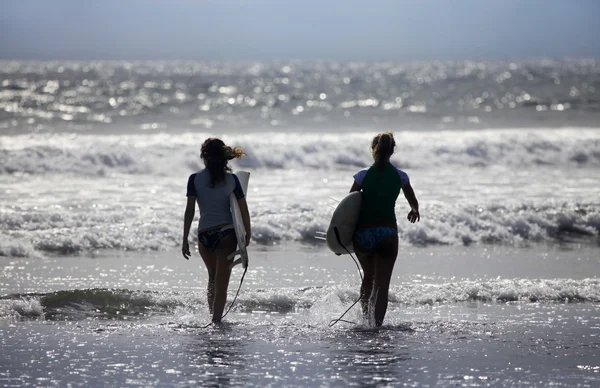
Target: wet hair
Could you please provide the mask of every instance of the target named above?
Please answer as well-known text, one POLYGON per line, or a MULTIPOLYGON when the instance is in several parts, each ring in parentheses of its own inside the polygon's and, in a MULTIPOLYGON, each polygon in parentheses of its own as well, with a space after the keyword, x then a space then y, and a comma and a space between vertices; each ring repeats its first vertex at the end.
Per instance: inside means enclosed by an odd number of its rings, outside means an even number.
POLYGON ((217 138, 208 138, 203 142, 201 149, 201 157, 204 161, 205 165, 209 172, 211 179, 210 186, 213 187, 217 184, 225 180, 225 171, 231 171, 231 169, 228 165, 228 161, 234 159, 240 159, 245 153, 241 147, 229 147, 221 140, 217 138))
POLYGON ((386 132, 377 135, 373 138, 371 146, 372 150, 373 157, 375 161, 375 167, 380 170, 383 169, 384 165, 389 161, 389 159, 394 152, 394 149, 396 144, 392 132, 386 132))

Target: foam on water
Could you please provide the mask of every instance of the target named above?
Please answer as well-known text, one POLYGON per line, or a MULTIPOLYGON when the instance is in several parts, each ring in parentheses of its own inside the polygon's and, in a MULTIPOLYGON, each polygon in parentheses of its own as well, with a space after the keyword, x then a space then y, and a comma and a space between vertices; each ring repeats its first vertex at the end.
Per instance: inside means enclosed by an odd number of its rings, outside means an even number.
MULTIPOLYGON (((456 132, 398 133, 399 151, 393 161, 407 172, 421 202, 422 221, 414 226, 404 222, 405 206, 401 197, 397 204, 400 244, 423 245, 516 244, 575 240, 596 243, 600 229, 599 190, 600 137, 597 130, 525 130, 456 132)), ((134 251, 169 249, 179 244, 187 176, 201 167, 197 151, 197 134, 180 135, 116 136, 37 135, 2 137, 3 168, 0 213, 0 256, 36 257, 39 252, 69 254, 106 249, 134 251)), ((347 193, 354 173, 369 163, 369 134, 271 136, 260 137, 245 135, 227 137, 227 143, 244 145, 249 156, 234 164, 234 168, 250 170, 252 175, 248 197, 253 223, 253 239, 258 244, 270 244, 291 241, 319 244, 315 237, 317 232, 326 230, 335 202, 347 193)))
MULTIPOLYGON (((81 133, 33 133, 0 137, 0 256, 19 257, 36 257, 43 253, 75 254, 105 249, 136 251, 169 249, 179 243, 186 182, 189 174, 203 167, 199 155, 199 145, 210 133, 91 134, 81 133)), ((514 244, 579 240, 597 243, 600 220, 598 203, 600 182, 600 131, 596 128, 513 128, 501 130, 484 130, 396 132, 397 150, 391 161, 407 172, 421 202, 422 221, 415 225, 405 224, 405 206, 401 197, 397 209, 401 244, 424 245, 514 244)), ((341 199, 347 192, 354 173, 372 162, 369 147, 372 133, 348 132, 305 133, 299 131, 235 133, 222 136, 227 143, 244 147, 248 156, 233 164, 234 169, 248 169, 252 174, 248 199, 253 220, 253 241, 264 245, 293 241, 320 244, 314 237, 318 232, 326 230, 335 202, 329 198, 341 199)))
MULTIPOLYGON (((0 136, 0 172, 4 174, 28 173, 33 174, 64 173, 93 176, 115 173, 165 175, 199 169, 201 165, 199 158, 199 146, 208 133, 188 133, 176 135, 163 134, 106 136, 63 134, 0 136)), ((541 129, 424 132, 400 132, 395 134, 399 150, 392 160, 405 168, 422 169, 443 166, 472 167, 497 166, 525 167, 538 165, 592 167, 600 167, 600 132, 596 129, 568 129, 553 130, 541 129)), ((223 136, 226 143, 243 145, 248 156, 237 163, 238 167, 260 169, 288 169, 292 168, 329 170, 337 168, 362 167, 370 164, 369 145, 372 134, 356 133, 318 135, 293 133, 258 133, 251 135, 223 136)))
MULTIPOLYGON (((585 242, 596 244, 600 226, 600 215, 595 205, 576 206, 564 205, 558 207, 550 204, 543 207, 493 207, 477 208, 463 207, 441 212, 432 219, 425 219, 417 226, 401 224, 399 231, 400 245, 465 245, 476 244, 525 245, 538 242, 585 242)), ((177 211, 157 211, 150 219, 143 222, 135 215, 129 220, 126 215, 118 216, 119 208, 99 212, 104 214, 71 217, 69 209, 47 215, 60 220, 61 226, 45 218, 45 211, 37 221, 16 212, 5 212, 0 215, 3 229, 0 234, 0 256, 21 257, 38 257, 40 252, 63 254, 74 254, 102 249, 116 249, 128 251, 165 250, 178 245, 181 233, 177 211)), ((289 241, 298 241, 310 244, 323 244, 316 238, 317 232, 326 230, 330 208, 306 207, 302 209, 287 208, 285 214, 272 217, 268 214, 255 213, 253 238, 256 243, 269 245, 289 241)))
MULTIPOLYGON (((13 294, 0 298, 0 318, 43 318, 51 320, 78 320, 90 317, 112 319, 124 319, 169 314, 180 316, 202 313, 206 308, 205 292, 135 291, 111 289, 85 289, 81 290, 68 290, 42 294, 13 294)), ((600 280, 593 278, 583 279, 514 279, 468 280, 439 283, 416 283, 393 285, 389 295, 390 308, 426 305, 443 305, 461 303, 504 303, 508 302, 529 303, 600 303, 600 280)), ((331 315, 341 313, 358 298, 358 286, 341 285, 320 287, 256 289, 247 290, 240 294, 235 303, 234 314, 247 313, 268 313, 285 314, 303 311, 324 322, 329 320, 331 315)))

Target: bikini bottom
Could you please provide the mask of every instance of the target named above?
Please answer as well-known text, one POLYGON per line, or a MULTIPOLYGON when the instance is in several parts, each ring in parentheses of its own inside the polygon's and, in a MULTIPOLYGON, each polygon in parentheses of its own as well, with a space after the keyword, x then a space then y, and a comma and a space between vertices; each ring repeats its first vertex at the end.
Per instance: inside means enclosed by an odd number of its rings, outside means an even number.
POLYGON ((235 233, 235 231, 232 225, 229 225, 223 228, 218 228, 206 230, 198 232, 198 240, 207 250, 211 251, 215 251, 219 246, 223 239, 230 234, 235 233))
POLYGON ((367 251, 371 252, 375 250, 376 246, 382 241, 390 236, 395 235, 399 232, 395 228, 387 227, 371 227, 373 228, 368 228, 357 230, 354 235, 354 240, 363 248, 367 251))

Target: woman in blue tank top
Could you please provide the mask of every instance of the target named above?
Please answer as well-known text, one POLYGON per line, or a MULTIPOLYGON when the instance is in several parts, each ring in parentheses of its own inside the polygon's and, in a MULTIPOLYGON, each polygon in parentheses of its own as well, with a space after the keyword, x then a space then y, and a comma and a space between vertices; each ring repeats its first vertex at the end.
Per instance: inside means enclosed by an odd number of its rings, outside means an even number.
POLYGON ((212 322, 216 323, 221 321, 226 299, 231 270, 227 257, 236 250, 237 246, 230 208, 230 195, 234 193, 238 201, 246 231, 246 247, 251 239, 251 228, 249 214, 244 192, 236 175, 231 173, 228 165, 228 160, 241 158, 244 154, 243 150, 239 147, 232 148, 224 144, 219 138, 208 138, 201 147, 201 156, 206 168, 191 175, 188 180, 187 191, 187 202, 184 218, 184 226, 182 250, 183 256, 188 260, 191 254, 189 247, 188 236, 195 213, 195 206, 197 202, 200 212, 200 217, 198 225, 198 244, 199 252, 206 266, 208 273, 207 297, 209 309, 212 314, 212 322))
POLYGON ((354 237, 354 248, 363 270, 364 275, 360 293, 363 316, 378 327, 382 325, 387 310, 389 286, 393 269, 398 252, 398 240, 395 210, 396 200, 402 190, 411 208, 407 218, 409 222, 413 223, 420 220, 419 206, 407 174, 390 163, 390 158, 394 151, 395 143, 392 133, 377 134, 372 142, 371 148, 375 163, 369 168, 356 173, 350 192, 362 190, 363 196, 361 211, 357 228, 354 237))

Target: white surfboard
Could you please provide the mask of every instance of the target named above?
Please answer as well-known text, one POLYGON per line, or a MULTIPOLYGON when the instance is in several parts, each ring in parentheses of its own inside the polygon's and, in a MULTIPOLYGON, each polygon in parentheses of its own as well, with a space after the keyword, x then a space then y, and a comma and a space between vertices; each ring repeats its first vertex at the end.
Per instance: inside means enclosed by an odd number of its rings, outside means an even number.
POLYGON ((326 234, 326 242, 329 249, 338 255, 351 253, 354 252, 353 243, 353 236, 358 223, 362 201, 362 193, 359 191, 348 194, 338 205, 334 211, 331 221, 326 234), (339 236, 339 240, 335 233, 336 228, 339 236))
MULTIPOLYGON (((236 196, 232 193, 230 196, 230 205, 233 221, 237 242, 237 250, 228 256, 228 260, 233 260, 230 266, 231 268, 238 264, 242 264, 243 268, 247 268, 248 264, 248 254, 245 243, 246 239, 246 234, 242 216, 236 196), (234 260, 237 255, 241 256, 236 260, 234 260)), ((238 171, 234 173, 238 178, 245 195, 247 195, 247 191, 250 173, 246 171, 238 171)))

